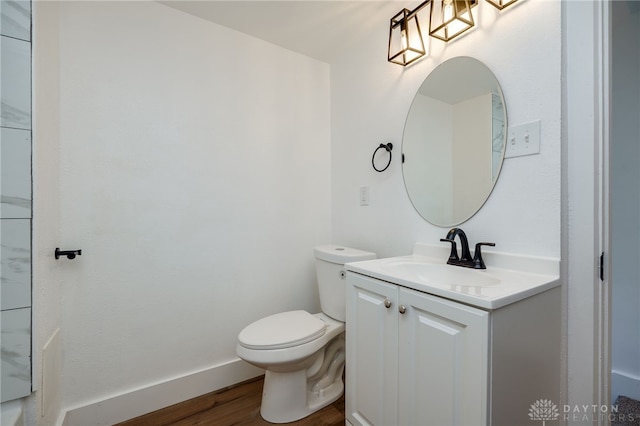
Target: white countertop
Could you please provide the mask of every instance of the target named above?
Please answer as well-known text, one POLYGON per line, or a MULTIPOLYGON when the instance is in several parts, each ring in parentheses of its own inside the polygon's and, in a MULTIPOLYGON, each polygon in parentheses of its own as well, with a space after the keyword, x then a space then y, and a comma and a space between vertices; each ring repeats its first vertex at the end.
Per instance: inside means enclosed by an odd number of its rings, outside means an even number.
POLYGON ((449 255, 450 245, 440 246, 417 243, 412 255, 347 263, 346 270, 379 279, 402 286, 489 310, 497 309, 560 285, 558 259, 529 256, 515 255, 487 250, 482 252, 487 269, 479 270, 446 264, 449 255))

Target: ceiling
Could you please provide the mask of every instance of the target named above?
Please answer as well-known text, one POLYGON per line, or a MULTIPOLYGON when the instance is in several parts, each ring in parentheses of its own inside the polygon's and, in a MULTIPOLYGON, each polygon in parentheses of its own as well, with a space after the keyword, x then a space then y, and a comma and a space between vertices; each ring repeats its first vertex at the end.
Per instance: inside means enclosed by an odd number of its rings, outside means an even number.
POLYGON ((256 1, 248 0, 222 1, 214 0, 167 0, 160 3, 217 24, 239 31, 324 62, 330 63, 357 44, 372 31, 386 28, 391 17, 404 7, 412 6, 415 1, 391 0, 382 1, 372 0, 295 0, 283 1, 261 0, 256 1))

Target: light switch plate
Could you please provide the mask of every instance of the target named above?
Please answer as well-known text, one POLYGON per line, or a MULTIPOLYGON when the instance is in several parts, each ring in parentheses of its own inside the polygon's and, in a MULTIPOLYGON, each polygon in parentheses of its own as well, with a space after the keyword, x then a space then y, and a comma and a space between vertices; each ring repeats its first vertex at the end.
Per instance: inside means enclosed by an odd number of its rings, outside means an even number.
POLYGON ((539 119, 537 121, 509 127, 507 137, 507 144, 505 154, 505 158, 509 158, 537 154, 540 152, 540 131, 541 123, 539 119))

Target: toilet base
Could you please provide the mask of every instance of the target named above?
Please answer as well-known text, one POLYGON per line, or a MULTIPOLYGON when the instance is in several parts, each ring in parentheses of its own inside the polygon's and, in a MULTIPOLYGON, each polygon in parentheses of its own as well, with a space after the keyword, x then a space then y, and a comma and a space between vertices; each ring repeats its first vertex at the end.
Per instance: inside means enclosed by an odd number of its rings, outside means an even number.
POLYGON ((265 370, 265 376, 262 395, 261 414, 264 420, 273 423, 289 423, 303 418, 336 401, 344 392, 343 374, 345 363, 345 342, 344 323, 332 319, 322 314, 314 314, 328 324, 324 335, 310 342, 295 347, 270 350, 249 349, 238 343, 236 351, 241 358, 265 370))
POLYGON ((316 392, 309 389, 306 370, 284 373, 279 373, 266 370, 260 412, 264 420, 273 423, 286 423, 295 421, 305 417, 336 401, 344 392, 344 383, 342 379, 342 374, 339 374, 335 381, 328 386, 316 392))

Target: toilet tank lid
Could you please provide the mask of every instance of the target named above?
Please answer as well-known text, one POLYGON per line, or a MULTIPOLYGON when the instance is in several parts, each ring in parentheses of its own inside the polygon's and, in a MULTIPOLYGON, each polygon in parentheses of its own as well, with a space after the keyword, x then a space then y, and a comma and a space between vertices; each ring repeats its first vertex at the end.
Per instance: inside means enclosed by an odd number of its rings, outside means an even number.
POLYGON ((343 264, 351 262, 366 260, 371 260, 376 258, 376 254, 371 252, 356 249, 338 245, 322 245, 314 247, 314 254, 316 258, 322 260, 338 264, 343 264))

